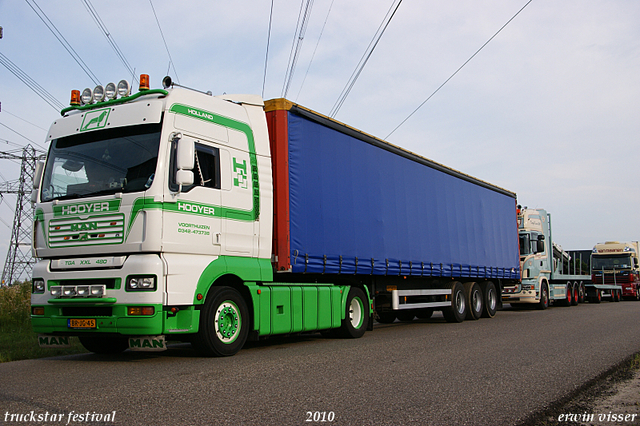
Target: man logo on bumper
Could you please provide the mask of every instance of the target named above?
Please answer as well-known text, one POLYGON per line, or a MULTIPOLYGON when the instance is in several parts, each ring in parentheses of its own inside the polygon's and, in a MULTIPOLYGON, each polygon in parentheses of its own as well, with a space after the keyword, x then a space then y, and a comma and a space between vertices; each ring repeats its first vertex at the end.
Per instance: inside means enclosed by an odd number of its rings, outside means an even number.
POLYGON ((162 351, 167 350, 165 336, 137 336, 135 337, 131 337, 128 339, 129 343, 129 349, 133 351, 162 351))

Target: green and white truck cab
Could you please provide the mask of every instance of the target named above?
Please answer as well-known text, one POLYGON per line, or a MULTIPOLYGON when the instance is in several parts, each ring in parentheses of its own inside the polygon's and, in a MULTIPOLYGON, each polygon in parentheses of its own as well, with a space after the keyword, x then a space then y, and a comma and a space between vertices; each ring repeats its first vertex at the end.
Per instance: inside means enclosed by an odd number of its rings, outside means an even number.
MULTIPOLYGON (((275 300, 284 291, 292 292, 291 286, 273 284, 272 253, 273 223, 272 174, 268 131, 262 98, 251 95, 214 96, 180 87, 150 90, 141 84, 141 91, 131 96, 124 80, 120 96, 114 95, 115 85, 106 88, 111 98, 103 99, 101 90, 85 90, 83 105, 76 101, 52 124, 47 137, 50 147, 46 162, 37 167, 33 196, 36 203, 33 244, 34 253, 40 260, 33 269, 32 322, 43 346, 65 344, 68 336, 79 336, 84 347, 95 352, 119 352, 129 347, 142 350, 166 349, 166 340, 188 340, 210 355, 234 355, 249 337, 292 332, 270 318, 269 313, 279 308, 292 324, 292 308, 275 300)), ((333 329, 343 327, 349 286, 299 284, 300 301, 303 296, 326 300, 327 310, 315 313, 315 329, 333 329)), ((352 337, 360 337, 368 325, 370 302, 360 293, 348 301, 359 308, 358 317, 345 320, 359 328, 352 337)))

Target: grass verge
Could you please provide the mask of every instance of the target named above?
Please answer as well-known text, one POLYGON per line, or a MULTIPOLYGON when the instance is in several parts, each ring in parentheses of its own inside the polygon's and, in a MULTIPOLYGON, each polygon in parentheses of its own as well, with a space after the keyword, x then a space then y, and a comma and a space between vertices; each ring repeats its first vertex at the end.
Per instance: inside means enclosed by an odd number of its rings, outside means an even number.
POLYGON ((37 336, 31 329, 30 310, 31 283, 27 281, 6 287, 0 287, 0 362, 5 362, 79 353, 87 352, 76 338, 71 338, 71 347, 51 349, 39 347, 37 336))

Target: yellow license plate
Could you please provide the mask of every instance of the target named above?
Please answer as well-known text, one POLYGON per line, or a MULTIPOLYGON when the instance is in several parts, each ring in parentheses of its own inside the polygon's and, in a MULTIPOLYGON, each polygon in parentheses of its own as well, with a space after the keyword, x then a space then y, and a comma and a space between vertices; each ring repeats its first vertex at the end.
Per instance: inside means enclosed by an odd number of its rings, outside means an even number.
POLYGON ((75 329, 95 329, 96 327, 96 320, 94 319, 68 319, 68 328, 75 329))

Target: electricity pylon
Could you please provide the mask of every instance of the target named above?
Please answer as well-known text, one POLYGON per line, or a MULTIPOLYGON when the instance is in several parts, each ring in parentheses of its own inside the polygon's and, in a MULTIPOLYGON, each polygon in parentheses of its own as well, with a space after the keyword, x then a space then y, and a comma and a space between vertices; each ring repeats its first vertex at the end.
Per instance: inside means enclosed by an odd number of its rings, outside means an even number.
POLYGON ((33 186, 37 157, 36 151, 30 144, 23 148, 22 155, 11 152, 0 152, 0 159, 6 159, 21 160, 21 170, 19 180, 0 182, 0 197, 4 194, 16 194, 17 199, 10 243, 2 275, 1 285, 11 285, 22 277, 30 278, 33 267, 37 260, 32 256, 31 245, 34 214, 34 205, 31 201, 31 194, 33 186))

